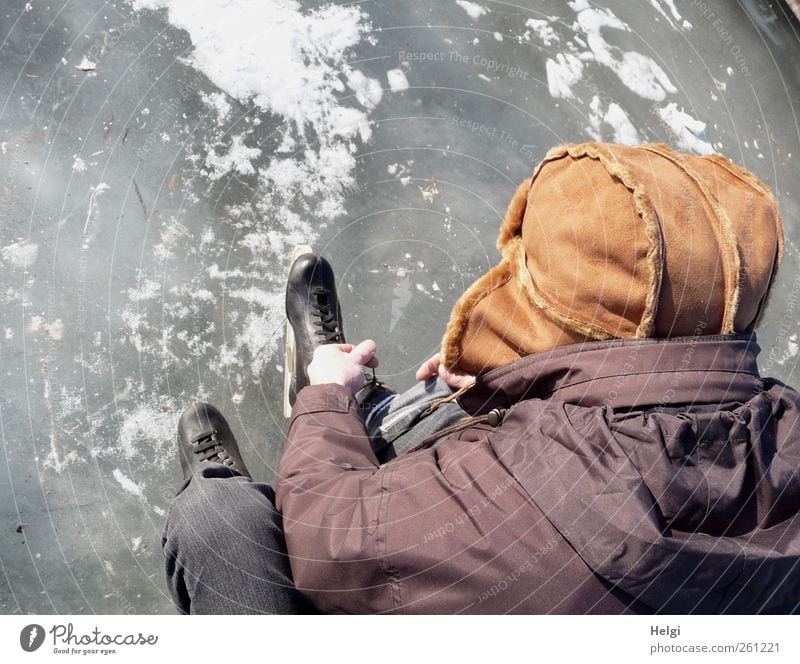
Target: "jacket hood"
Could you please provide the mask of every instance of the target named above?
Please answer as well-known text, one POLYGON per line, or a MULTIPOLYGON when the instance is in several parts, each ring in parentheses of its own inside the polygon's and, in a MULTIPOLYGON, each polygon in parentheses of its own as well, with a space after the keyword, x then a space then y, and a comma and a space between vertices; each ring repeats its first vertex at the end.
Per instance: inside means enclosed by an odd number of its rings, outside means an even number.
POLYGON ((576 342, 615 339, 667 338, 692 335, 698 327, 704 335, 752 331, 762 313, 782 252, 783 232, 774 197, 761 181, 720 155, 696 156, 675 153, 667 145, 653 144, 632 147, 598 142, 554 147, 518 189, 508 209, 497 243, 503 259, 475 282, 455 305, 441 346, 446 368, 459 373, 477 374, 555 347, 576 342))
POLYGON ((646 606, 661 613, 727 613, 796 612, 800 604, 800 439, 797 435, 800 396, 792 389, 757 374, 756 359, 759 350, 754 334, 656 341, 646 340, 586 343, 525 359, 481 377, 470 397, 472 410, 484 410, 487 406, 508 408, 501 427, 489 437, 496 456, 593 572, 646 606))

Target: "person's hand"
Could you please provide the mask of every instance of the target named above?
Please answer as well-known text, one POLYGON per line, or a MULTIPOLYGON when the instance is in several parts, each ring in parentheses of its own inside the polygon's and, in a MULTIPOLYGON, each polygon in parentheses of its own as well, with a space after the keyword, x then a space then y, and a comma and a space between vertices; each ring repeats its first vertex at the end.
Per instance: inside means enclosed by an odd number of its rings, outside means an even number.
POLYGON ((474 380, 474 376, 463 374, 455 374, 446 369, 441 363, 440 353, 436 353, 419 367, 416 373, 416 379, 422 381, 427 380, 438 374, 450 387, 457 389, 461 388, 470 383, 474 380))
POLYGON ((375 356, 376 344, 373 340, 366 340, 355 346, 351 344, 327 344, 319 346, 314 352, 312 361, 308 367, 309 383, 313 385, 334 383, 345 386, 354 394, 364 385, 365 379, 363 371, 364 367, 375 368, 379 365, 375 356))

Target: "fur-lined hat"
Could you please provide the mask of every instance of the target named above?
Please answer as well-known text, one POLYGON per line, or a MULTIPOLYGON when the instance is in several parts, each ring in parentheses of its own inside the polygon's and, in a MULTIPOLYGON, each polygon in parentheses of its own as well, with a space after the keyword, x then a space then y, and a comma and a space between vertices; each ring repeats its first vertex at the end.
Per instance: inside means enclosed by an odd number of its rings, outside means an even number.
POLYGON ((496 242, 503 260, 474 283, 455 305, 441 347, 445 367, 457 373, 477 374, 555 346, 589 340, 724 334, 753 330, 761 315, 782 254, 783 231, 775 200, 767 187, 749 172, 718 155, 696 156, 675 153, 667 145, 651 144, 633 147, 599 143, 569 144, 552 149, 514 195, 496 242))

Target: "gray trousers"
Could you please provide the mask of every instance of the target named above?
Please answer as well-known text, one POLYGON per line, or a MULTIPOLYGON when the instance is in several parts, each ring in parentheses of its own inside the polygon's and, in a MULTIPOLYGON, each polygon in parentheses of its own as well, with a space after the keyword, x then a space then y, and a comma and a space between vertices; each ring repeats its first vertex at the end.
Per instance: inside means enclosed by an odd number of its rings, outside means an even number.
MULTIPOLYGON (((178 611, 185 614, 227 614, 250 613, 291 614, 315 612, 314 608, 294 586, 282 528, 281 516, 274 507, 274 490, 267 484, 251 481, 221 464, 206 463, 181 487, 169 510, 162 536, 162 548, 165 556, 167 585, 178 611)), ((452 390, 440 379, 432 379, 401 394, 375 395, 371 400, 373 405, 365 414, 365 426, 379 460, 384 464, 431 435, 459 421, 465 414, 455 402, 444 404, 431 413, 429 408, 432 403, 452 394, 452 390)))

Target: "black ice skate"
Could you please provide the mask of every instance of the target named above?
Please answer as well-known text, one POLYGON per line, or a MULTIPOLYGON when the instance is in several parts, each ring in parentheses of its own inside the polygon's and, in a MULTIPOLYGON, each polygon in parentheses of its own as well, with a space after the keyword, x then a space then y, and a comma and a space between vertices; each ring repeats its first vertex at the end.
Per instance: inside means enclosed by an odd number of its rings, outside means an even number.
POLYGON ((178 453, 184 479, 189 479, 204 463, 219 463, 244 476, 251 477, 243 461, 235 438, 227 422, 220 412, 211 404, 196 401, 184 410, 179 420, 177 433, 178 453))
POLYGON ((284 415, 289 418, 297 393, 309 383, 307 369, 313 358, 314 351, 320 344, 345 343, 341 314, 332 267, 325 259, 314 254, 310 246, 300 245, 294 249, 286 290, 286 306, 287 320, 285 340, 284 401, 284 415))

